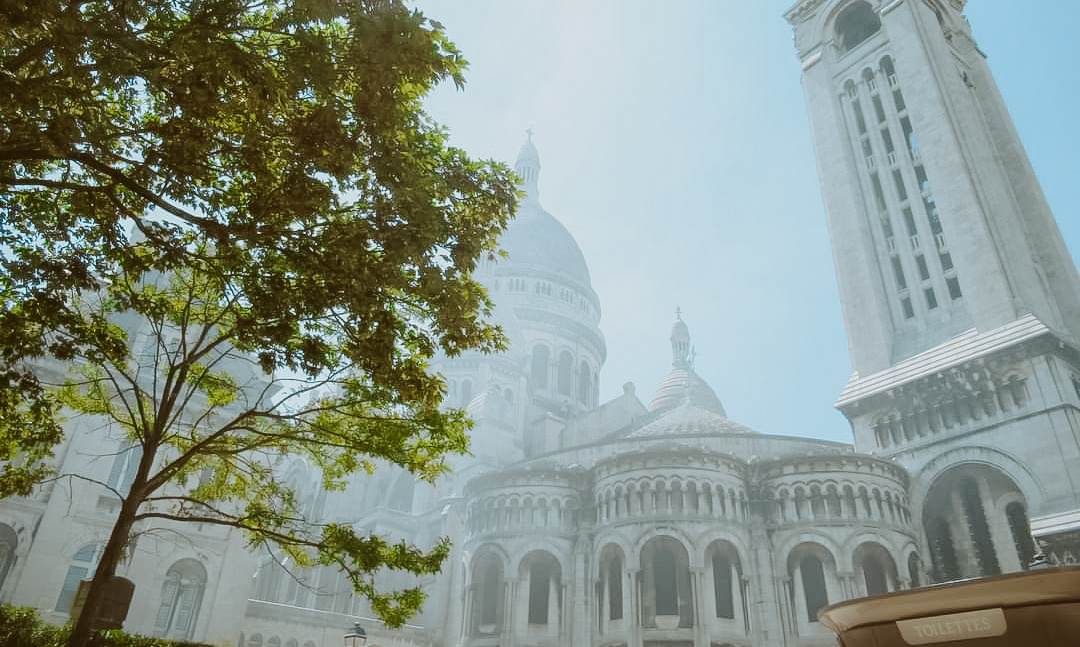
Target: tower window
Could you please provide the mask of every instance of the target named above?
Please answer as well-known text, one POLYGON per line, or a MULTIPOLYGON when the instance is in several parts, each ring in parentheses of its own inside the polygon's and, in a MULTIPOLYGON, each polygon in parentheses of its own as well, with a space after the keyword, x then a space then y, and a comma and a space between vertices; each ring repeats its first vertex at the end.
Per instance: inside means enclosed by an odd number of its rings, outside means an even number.
POLYGON ((959 284, 958 279, 954 277, 950 277, 946 279, 946 283, 951 299, 959 299, 962 295, 959 284))
POLYGON ((930 277, 928 266, 923 255, 920 254, 915 257, 916 263, 919 271, 920 277, 923 281, 928 280, 930 277))
POLYGON ((876 13, 867 2, 860 1, 853 4, 842 11, 837 18, 836 23, 837 34, 841 51, 848 52, 880 30, 880 20, 876 13))
POLYGON ((852 107, 856 122, 859 134, 865 134, 867 130, 866 124, 861 107, 861 102, 857 99, 852 102, 852 107))
POLYGON ((902 310, 906 319, 910 319, 914 317, 914 312, 911 300, 907 297, 904 297, 901 301, 902 310))
POLYGON ((888 129, 884 127, 881 131, 881 136, 887 153, 894 153, 894 146, 892 138, 888 129))
POLYGON ((926 300, 927 308, 930 309, 935 309, 938 305, 936 297, 933 288, 926 288, 924 291, 924 295, 926 300))
POLYGON ((905 110, 906 106, 904 102, 902 94, 898 88, 893 91, 893 96, 894 102, 897 112, 901 112, 905 110))
POLYGON ((898 256, 892 256, 891 259, 895 277, 898 288, 902 290, 907 288, 905 276, 898 256))
POLYGON ((947 271, 953 269, 953 264, 950 252, 942 252, 940 255, 940 259, 943 270, 947 271))
POLYGON ((899 170, 894 170, 893 175, 897 193, 900 200, 904 202, 908 198, 905 186, 901 174, 899 170))
POLYGON ((913 214, 910 208, 906 207, 903 210, 904 221, 909 236, 915 236, 917 232, 913 214))
POLYGON ((872 101, 874 106, 875 114, 879 123, 884 123, 886 118, 883 106, 879 96, 876 95, 872 97, 872 101))
POLYGON ((871 181, 877 206, 880 211, 886 211, 886 204, 884 194, 878 175, 876 174, 871 174, 871 181))

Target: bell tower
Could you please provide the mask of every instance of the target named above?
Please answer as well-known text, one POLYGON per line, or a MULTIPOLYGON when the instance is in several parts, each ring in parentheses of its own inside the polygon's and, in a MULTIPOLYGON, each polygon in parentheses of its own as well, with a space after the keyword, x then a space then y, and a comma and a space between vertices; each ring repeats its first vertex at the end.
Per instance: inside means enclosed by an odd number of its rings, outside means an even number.
POLYGON ((922 516, 933 577, 940 580, 1023 568, 1032 549, 1023 543, 1029 521, 1039 535, 1080 540, 1080 280, 981 51, 962 12, 964 0, 801 0, 785 14, 794 29, 854 371, 836 405, 852 422, 858 450, 891 457, 906 467, 923 490, 922 516))

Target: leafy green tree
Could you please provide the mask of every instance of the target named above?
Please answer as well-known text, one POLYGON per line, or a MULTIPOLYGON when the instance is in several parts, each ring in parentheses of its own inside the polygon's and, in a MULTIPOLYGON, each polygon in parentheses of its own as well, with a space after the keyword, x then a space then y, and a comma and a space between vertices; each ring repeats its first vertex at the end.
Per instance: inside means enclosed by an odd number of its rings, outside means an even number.
POLYGON ((301 564, 338 565, 390 626, 400 625, 423 602, 420 591, 377 592, 370 577, 380 567, 434 573, 448 550, 444 542, 427 551, 356 534, 347 526, 311 524, 273 467, 276 454, 300 455, 319 468, 330 489, 383 459, 431 480, 445 469, 445 455, 466 451, 468 423, 460 411, 439 411, 445 385, 425 364, 434 353, 499 349, 502 335, 484 320, 490 304, 471 274, 477 262, 491 252, 517 201, 513 176, 502 164, 471 161, 423 111, 421 99, 440 80, 462 84, 463 60, 439 24, 393 0, 0 0, 0 494, 25 494, 50 473, 50 451, 62 438, 61 407, 121 430, 142 453, 69 644, 85 644, 105 580, 111 577, 141 519, 193 520, 243 529, 252 544, 271 543, 301 564), (71 368, 62 388, 45 375, 71 368))

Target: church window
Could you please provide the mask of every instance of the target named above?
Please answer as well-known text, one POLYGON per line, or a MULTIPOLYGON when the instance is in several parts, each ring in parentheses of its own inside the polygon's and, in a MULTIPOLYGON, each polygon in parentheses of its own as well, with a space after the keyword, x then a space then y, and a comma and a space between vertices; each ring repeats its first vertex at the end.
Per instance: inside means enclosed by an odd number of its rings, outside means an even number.
POLYGON ((886 118, 885 112, 880 98, 878 95, 874 95, 872 98, 875 113, 878 123, 884 123, 886 118))
POLYGON ((956 277, 946 277, 946 283, 950 297, 953 300, 961 298, 962 294, 958 280, 956 277))
POLYGON ((109 487, 118 492, 123 496, 127 495, 136 475, 143 452, 142 444, 133 443, 120 450, 114 460, 107 483, 109 487))
POLYGON ((712 560, 716 617, 734 619, 735 615, 734 608, 732 569, 730 561, 723 555, 715 553, 712 560))
POLYGON ((906 201, 908 197, 905 185, 899 170, 893 170, 893 174, 894 182, 898 196, 901 201, 906 201))
POLYGON ((901 301, 902 310, 906 319, 914 318, 914 312, 911 300, 907 297, 904 297, 901 301))
POLYGON ((896 281, 898 288, 902 290, 907 288, 906 280, 900 260, 898 256, 891 256, 891 261, 896 281))
POLYGON ((818 612, 828 605, 828 599, 823 565, 821 560, 813 555, 807 555, 799 562, 808 622, 818 622, 818 612))
POLYGON ((881 211, 886 211, 886 204, 884 194, 881 183, 877 174, 875 173, 870 175, 877 208, 881 211))
POLYGON ((550 357, 550 351, 545 345, 538 345, 533 348, 532 364, 531 368, 532 380, 534 388, 543 389, 548 387, 548 373, 550 357))
POLYGON ((568 396, 571 394, 572 368, 572 357, 568 351, 562 351, 559 356, 559 360, 557 378, 557 389, 560 394, 568 396))
POLYGON ((924 294, 928 310, 929 309, 935 309, 938 305, 938 303, 933 288, 927 288, 924 290, 924 294))
POLYGON ((917 266, 919 271, 920 277, 923 281, 929 280, 930 276, 928 266, 923 255, 919 253, 915 258, 917 266))
POLYGON ((75 598, 80 582, 93 576, 101 555, 101 546, 97 544, 87 544, 76 551, 72 558, 72 563, 69 567, 63 582, 61 590, 55 608, 58 613, 69 613, 75 598))
POLYGON ((853 4, 841 11, 836 20, 836 28, 839 41, 839 46, 842 52, 848 52, 869 38, 880 30, 880 20, 877 14, 867 2, 861 1, 853 4))
POLYGON ((1021 565, 1024 570, 1028 569, 1034 557, 1035 551, 1026 512, 1023 503, 1013 502, 1006 506, 1006 516, 1021 565))
POLYGON ((178 562, 169 568, 161 589, 161 597, 153 628, 153 635, 174 640, 186 641, 192 638, 207 579, 205 568, 198 561, 186 559, 178 562))

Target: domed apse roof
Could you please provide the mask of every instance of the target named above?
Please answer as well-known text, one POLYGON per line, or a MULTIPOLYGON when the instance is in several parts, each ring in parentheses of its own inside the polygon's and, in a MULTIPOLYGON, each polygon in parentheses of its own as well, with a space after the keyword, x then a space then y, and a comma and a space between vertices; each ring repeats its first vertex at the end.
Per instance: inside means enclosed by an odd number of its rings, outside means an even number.
POLYGON ((558 220, 540 206, 538 197, 539 155, 530 137, 521 147, 515 166, 515 171, 522 179, 526 196, 519 205, 515 217, 499 240, 500 247, 507 252, 507 258, 499 264, 503 268, 530 268, 565 277, 587 288, 591 288, 591 282, 586 260, 573 236, 558 220))
POLYGON ((757 434, 755 430, 731 420, 722 413, 684 400, 680 403, 659 411, 657 417, 626 435, 631 438, 654 438, 663 436, 689 434, 757 434))

